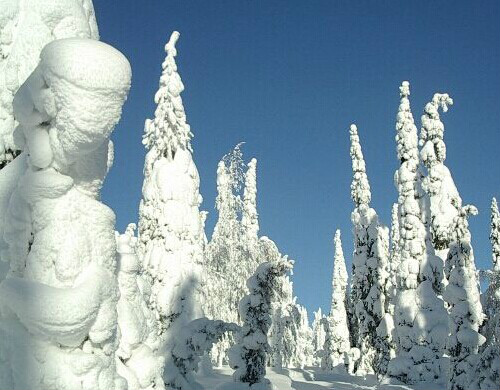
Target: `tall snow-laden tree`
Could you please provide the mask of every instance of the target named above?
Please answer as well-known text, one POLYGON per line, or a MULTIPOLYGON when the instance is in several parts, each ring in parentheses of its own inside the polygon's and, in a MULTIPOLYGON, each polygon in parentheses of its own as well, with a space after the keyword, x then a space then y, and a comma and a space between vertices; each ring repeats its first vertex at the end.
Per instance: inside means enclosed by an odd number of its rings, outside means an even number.
POLYGON ((492 247, 492 268, 488 273, 489 284, 484 296, 484 304, 485 322, 482 328, 482 333, 486 340, 481 350, 480 356, 472 375, 474 376, 470 387, 485 390, 495 390, 500 388, 500 215, 496 199, 493 197, 491 205, 491 223, 490 240, 492 247))
POLYGON ((313 313, 314 319, 313 318, 312 329, 313 334, 312 338, 313 358, 313 365, 317 366, 321 365, 321 359, 326 336, 323 323, 321 322, 323 318, 327 317, 322 313, 321 308, 317 308, 319 309, 313 313))
POLYGON ((337 366, 344 364, 344 354, 350 350, 350 341, 346 308, 347 302, 347 284, 348 276, 341 241, 340 230, 337 230, 334 237, 334 243, 335 251, 333 272, 332 279, 332 292, 330 313, 323 322, 325 330, 325 335, 326 339, 324 344, 323 351, 322 368, 326 370, 330 370, 337 366))
POLYGON ((361 357, 357 369, 358 374, 373 373, 381 358, 389 353, 389 346, 377 334, 376 330, 385 314, 386 286, 389 249, 389 233, 387 228, 379 224, 378 217, 374 209, 370 207, 371 193, 356 125, 350 125, 350 137, 351 145, 350 152, 352 161, 353 179, 351 186, 351 195, 355 208, 351 217, 353 223, 354 245, 351 298, 351 311, 352 321, 351 330, 354 331, 353 344, 361 350, 361 357))
POLYGON ((229 351, 230 366, 235 370, 233 377, 236 382, 246 383, 249 387, 258 383, 259 389, 272 388, 270 381, 265 378, 267 357, 269 349, 267 334, 271 325, 271 302, 282 294, 279 290, 280 285, 279 278, 292 269, 292 262, 285 257, 278 261, 262 263, 248 281, 249 294, 242 299, 239 306, 240 315, 244 324, 237 336, 237 342, 229 351))
POLYGON ((397 256, 399 263, 396 280, 397 290, 394 312, 397 357, 389 363, 388 374, 406 383, 433 381, 443 377, 443 356, 447 331, 447 317, 443 301, 437 295, 435 285, 441 283, 441 278, 435 279, 432 272, 421 272, 431 264, 439 264, 439 258, 435 256, 425 223, 425 219, 427 203, 421 190, 422 175, 419 158, 417 129, 414 122, 409 99, 410 91, 408 82, 403 82, 400 88, 400 103, 396 121, 396 136, 397 152, 400 165, 395 174, 395 182, 398 192, 398 209, 399 239, 397 256))
POLYGON ((204 235, 202 229, 203 217, 199 210, 202 198, 199 192, 199 175, 192 157, 191 139, 192 133, 187 122, 181 95, 184 86, 178 73, 175 59, 177 51, 175 46, 180 34, 174 31, 165 47, 167 55, 162 65, 163 69, 155 99, 156 107, 154 120, 146 119, 143 142, 147 150, 144 171, 144 180, 139 215, 138 251, 143 263, 145 275, 151 286, 151 294, 148 304, 156 319, 159 335, 162 341, 161 348, 166 357, 166 366, 173 357, 168 350, 183 326, 192 320, 202 316, 202 289, 200 285, 201 266, 203 262, 204 235))
POLYGON ((475 370, 479 357, 478 352, 485 339, 478 331, 483 321, 483 314, 480 299, 479 286, 471 242, 471 237, 468 227, 467 215, 477 215, 477 209, 473 206, 464 206, 455 221, 454 239, 451 243, 445 267, 445 272, 448 282, 444 292, 444 298, 449 306, 449 316, 450 335, 448 339, 447 351, 450 358, 450 363, 448 379, 448 390, 463 390, 470 389, 471 382, 476 381, 475 370))

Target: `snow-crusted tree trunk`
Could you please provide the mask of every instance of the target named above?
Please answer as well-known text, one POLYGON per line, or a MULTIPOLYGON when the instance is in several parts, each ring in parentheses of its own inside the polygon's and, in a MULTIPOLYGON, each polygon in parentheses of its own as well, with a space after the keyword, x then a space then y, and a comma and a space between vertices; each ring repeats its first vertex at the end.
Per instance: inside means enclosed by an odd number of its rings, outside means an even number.
POLYGON ((421 189, 422 174, 419 160, 417 131, 411 111, 409 98, 410 92, 409 83, 405 81, 400 88, 400 102, 396 124, 396 139, 398 158, 401 164, 395 174, 395 184, 398 190, 399 238, 398 248, 399 252, 398 258, 399 264, 396 280, 397 290, 394 312, 397 355, 389 364, 388 374, 406 383, 412 383, 429 381, 434 382, 444 376, 442 356, 443 356, 447 331, 447 316, 443 301, 436 294, 440 287, 442 277, 438 276, 442 272, 427 271, 442 269, 442 264, 434 252, 425 223, 428 203, 424 198, 421 189))
POLYGON ((475 371, 479 356, 477 352, 486 339, 478 332, 483 320, 483 314, 480 299, 479 285, 475 266, 470 233, 468 227, 467 216, 477 214, 477 209, 473 206, 465 206, 456 220, 454 239, 450 247, 446 263, 445 272, 448 282, 444 292, 444 298, 449 305, 449 316, 450 335, 448 339, 447 351, 450 358, 448 390, 463 390, 470 389, 470 383, 476 380, 475 371))
POLYGON ((277 290, 280 286, 278 279, 292 268, 292 262, 285 257, 278 261, 261 264, 247 283, 250 293, 241 300, 239 309, 243 324, 242 328, 237 336, 237 342, 229 351, 230 366, 235 370, 233 377, 236 382, 246 383, 249 387, 258 383, 261 388, 272 388, 271 383, 265 378, 267 355, 269 348, 267 334, 271 325, 271 301, 281 294, 277 290))
POLYGON ((340 230, 337 230, 334 237, 335 252, 332 279, 332 293, 330 313, 323 323, 325 331, 325 340, 323 350, 322 368, 325 370, 331 370, 338 365, 344 365, 344 354, 350 350, 350 341, 346 309, 347 299, 347 284, 348 278, 342 246, 340 234, 340 230))
POLYGON ((371 193, 356 126, 351 124, 350 131, 351 148, 350 152, 352 160, 353 178, 351 186, 351 195, 355 208, 351 217, 353 223, 354 243, 353 265, 351 295, 351 310, 352 322, 351 329, 354 333, 352 344, 361 350, 361 357, 356 371, 361 375, 372 373, 383 366, 378 362, 384 361, 383 356, 388 354, 389 348, 386 341, 377 334, 376 329, 385 315, 386 281, 388 277, 389 233, 387 228, 380 225, 375 210, 370 207, 371 193))
POLYGON ((500 280, 500 215, 496 199, 493 197, 491 207, 491 223, 490 240, 492 247, 492 268, 488 274, 489 284, 485 294, 485 305, 484 309, 485 317, 485 322, 482 328, 482 333, 486 340, 484 344, 474 371, 472 375, 474 376, 471 387, 483 390, 495 390, 500 388, 500 280))
POLYGON ((54 40, 74 37, 99 39, 92 0, 67 0, 55 2, 27 2, 19 0, 4 0, 2 4, 2 17, 0 17, 0 34, 2 38, 0 44, 0 92, 0 170, 20 153, 20 146, 14 143, 13 133, 17 124, 13 114, 13 98, 19 88, 38 64, 40 52, 46 44, 54 40))
MULTIPOLYGON (((167 55, 162 65, 163 69, 155 99, 156 107, 154 120, 146 119, 143 141, 148 151, 146 155, 144 171, 144 180, 139 215, 138 252, 142 259, 146 277, 151 286, 151 294, 148 304, 157 321, 157 327, 161 341, 160 345, 161 353, 166 357, 165 366, 172 366, 172 344, 183 327, 192 320, 202 316, 203 295, 201 285, 201 267, 203 263, 203 250, 205 237, 203 231, 204 217, 199 210, 202 198, 199 192, 199 175, 191 155, 192 151, 190 141, 193 135, 187 122, 181 96, 184 86, 178 73, 175 59, 177 52, 175 45, 180 34, 174 31, 165 47, 167 55)), ((167 386, 175 383, 172 372, 168 372, 169 379, 165 379, 167 386)))
POLYGON ((100 191, 113 159, 112 144, 109 137, 121 114, 121 109, 130 87, 131 71, 128 61, 122 54, 110 46, 94 40, 73 38, 50 42, 41 52, 39 64, 15 95, 13 106, 19 125, 16 130, 16 140, 24 150, 25 167, 9 202, 4 234, 10 268, 9 276, 0 284, 1 327, 4 332, 0 347, 11 371, 7 383, 1 383, 0 387, 12 389, 125 389, 127 384, 116 372, 115 359, 117 328, 117 306, 119 295, 116 273, 115 215, 112 210, 99 201, 100 191))

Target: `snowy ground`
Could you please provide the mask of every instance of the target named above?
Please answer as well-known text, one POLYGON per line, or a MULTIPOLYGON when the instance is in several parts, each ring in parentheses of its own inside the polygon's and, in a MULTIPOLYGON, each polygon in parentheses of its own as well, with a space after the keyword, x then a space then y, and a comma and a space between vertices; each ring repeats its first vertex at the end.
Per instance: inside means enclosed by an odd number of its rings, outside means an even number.
MULTIPOLYGON (((359 377, 340 372, 336 373, 325 373, 317 368, 305 368, 307 369, 268 370, 266 377, 271 380, 277 390, 324 390, 328 389, 343 390, 409 390, 444 390, 445 386, 428 384, 411 387, 394 383, 380 383, 375 376, 359 377)), ((231 387, 232 379, 232 369, 226 368, 215 369, 211 374, 204 373, 198 376, 197 381, 202 384, 204 390, 236 390, 231 387)))

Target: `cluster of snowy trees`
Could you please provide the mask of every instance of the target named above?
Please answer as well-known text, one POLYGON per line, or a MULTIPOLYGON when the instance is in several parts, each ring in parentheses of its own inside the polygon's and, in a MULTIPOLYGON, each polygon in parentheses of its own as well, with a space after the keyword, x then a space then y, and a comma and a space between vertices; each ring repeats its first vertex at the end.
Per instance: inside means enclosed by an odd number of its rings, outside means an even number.
POLYGON ((41 9, 34 3, 5 0, 0 15, 0 259, 0 389, 199 389, 195 374, 202 364, 230 365, 239 388, 268 389, 271 385, 265 378, 266 369, 317 366, 326 371, 346 369, 349 373, 394 378, 408 384, 447 381, 450 389, 498 389, 500 380, 500 215, 495 198, 491 209, 492 269, 484 273, 490 284, 481 296, 467 219, 478 212, 474 206, 463 204, 445 161, 444 125, 438 110, 446 111, 453 101, 447 94, 436 94, 424 109, 419 137, 410 106, 409 82, 402 82, 396 124, 397 157, 400 163, 393 179, 399 196, 392 208, 391 228, 383 226, 371 204, 371 192, 357 127, 350 125, 354 245, 350 285, 339 231, 335 232, 331 306, 327 316, 318 310, 310 327, 307 310, 297 302, 290 277, 293 265, 270 238, 259 235, 257 204, 257 159, 245 164, 240 144, 222 158, 217 167, 217 223, 209 240, 205 232, 206 212, 201 210, 200 179, 193 157, 192 137, 181 95, 184 87, 176 65, 178 32, 174 32, 167 43, 153 119, 146 120, 143 142, 147 150, 138 225, 130 224, 123 235, 115 231, 115 213, 99 201, 100 190, 113 161, 113 145, 109 137, 119 119, 131 83, 130 64, 119 51, 99 41, 91 0, 63 0, 41 9))

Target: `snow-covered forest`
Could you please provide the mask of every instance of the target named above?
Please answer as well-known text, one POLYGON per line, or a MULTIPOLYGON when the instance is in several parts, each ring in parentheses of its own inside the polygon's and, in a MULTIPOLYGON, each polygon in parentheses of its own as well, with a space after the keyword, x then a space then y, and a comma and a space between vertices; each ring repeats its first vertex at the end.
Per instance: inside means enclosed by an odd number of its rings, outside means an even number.
POLYGON ((245 157, 241 142, 223 156, 216 168, 216 223, 211 236, 207 232, 192 132, 182 97, 185 87, 178 64, 180 32, 173 31, 165 45, 165 58, 161 66, 157 93, 152 97, 157 107, 144 122, 143 144, 146 152, 142 190, 137 217, 124 232, 116 231, 116 213, 100 200, 100 193, 115 156, 125 152, 114 147, 110 137, 120 118, 131 84, 131 65, 119 48, 100 41, 92 0, 59 0, 51 2, 0 0, 0 389, 92 390, 133 389, 225 390, 402 389, 499 390, 500 381, 500 213, 496 198, 491 198, 491 231, 491 267, 483 270, 476 268, 469 221, 479 210, 462 199, 446 161, 445 121, 453 107, 453 98, 446 93, 435 93, 424 107, 412 107, 410 83, 404 79, 394 93, 394 159, 399 165, 393 174, 396 193, 390 224, 385 225, 373 205, 369 179, 370 165, 363 156, 363 127, 345 125, 345 138, 350 140, 352 231, 331 231, 331 285, 314 287, 332 291, 329 311, 309 313, 293 289, 293 262, 273 240, 259 232, 258 159, 245 157), (343 247, 342 238, 352 234, 354 248, 343 247))

